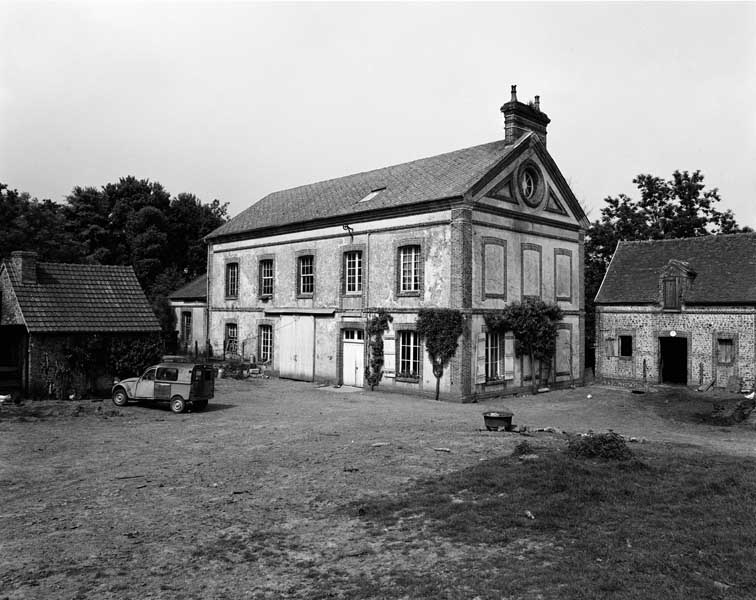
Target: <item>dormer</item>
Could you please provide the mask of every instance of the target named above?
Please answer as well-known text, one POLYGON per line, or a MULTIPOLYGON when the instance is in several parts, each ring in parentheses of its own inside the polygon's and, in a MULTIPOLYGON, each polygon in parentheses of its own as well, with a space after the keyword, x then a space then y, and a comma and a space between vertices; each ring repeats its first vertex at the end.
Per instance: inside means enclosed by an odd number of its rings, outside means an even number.
POLYGON ((659 283, 660 303, 663 310, 681 310, 685 303, 686 294, 692 285, 697 274, 695 270, 691 268, 689 263, 675 259, 671 259, 661 271, 659 279, 659 283))

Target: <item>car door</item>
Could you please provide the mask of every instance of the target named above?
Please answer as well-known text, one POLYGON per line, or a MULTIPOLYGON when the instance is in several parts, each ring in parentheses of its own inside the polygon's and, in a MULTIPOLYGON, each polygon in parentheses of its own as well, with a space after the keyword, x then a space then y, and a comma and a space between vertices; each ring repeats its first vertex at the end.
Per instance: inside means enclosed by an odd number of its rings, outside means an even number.
POLYGON ((135 398, 140 399, 153 399, 154 395, 155 378, 156 368, 152 367, 146 371, 138 381, 135 390, 135 398))

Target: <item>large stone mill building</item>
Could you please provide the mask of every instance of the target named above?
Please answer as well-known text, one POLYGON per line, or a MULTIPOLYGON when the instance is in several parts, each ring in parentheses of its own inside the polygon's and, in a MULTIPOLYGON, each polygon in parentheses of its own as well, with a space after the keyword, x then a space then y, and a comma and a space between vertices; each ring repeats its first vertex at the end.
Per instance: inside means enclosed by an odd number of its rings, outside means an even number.
POLYGON ((366 323, 379 310, 389 311, 394 320, 384 336, 385 364, 380 389, 431 394, 436 389, 432 367, 414 325, 420 307, 458 308, 465 316, 465 328, 455 357, 441 380, 442 397, 464 401, 529 388, 532 369, 527 359, 516 358, 513 338, 487 332, 483 315, 530 296, 559 304, 565 315, 560 327, 551 385, 582 379, 584 348, 583 237, 588 221, 546 146, 548 118, 540 109, 538 96, 531 104, 519 102, 513 85, 511 100, 501 108, 505 124, 504 139, 431 157, 272 193, 208 235, 208 337, 217 355, 221 347, 265 364, 281 377, 362 386, 367 362, 366 323))

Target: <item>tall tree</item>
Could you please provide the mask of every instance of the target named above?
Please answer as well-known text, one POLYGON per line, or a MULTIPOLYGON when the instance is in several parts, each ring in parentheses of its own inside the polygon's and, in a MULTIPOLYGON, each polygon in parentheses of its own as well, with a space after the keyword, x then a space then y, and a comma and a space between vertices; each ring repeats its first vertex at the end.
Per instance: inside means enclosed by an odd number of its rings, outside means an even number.
POLYGON ((78 248, 73 238, 65 229, 65 217, 60 206, 48 199, 40 200, 31 197, 28 193, 9 188, 6 184, 0 183, 0 258, 8 258, 11 252, 18 250, 36 251, 41 261, 64 262, 78 262, 78 248))
POLYGON ((621 241, 647 240, 692 237, 714 234, 735 233, 752 230, 747 227, 739 227, 731 210, 720 211, 718 207, 721 199, 717 188, 706 189, 703 174, 697 170, 693 172, 675 171, 669 181, 649 174, 640 174, 632 180, 641 195, 636 200, 624 194, 604 199, 606 204, 601 210, 601 218, 591 224, 586 235, 585 246, 586 343, 590 345, 595 337, 595 309, 594 300, 617 244, 621 241))

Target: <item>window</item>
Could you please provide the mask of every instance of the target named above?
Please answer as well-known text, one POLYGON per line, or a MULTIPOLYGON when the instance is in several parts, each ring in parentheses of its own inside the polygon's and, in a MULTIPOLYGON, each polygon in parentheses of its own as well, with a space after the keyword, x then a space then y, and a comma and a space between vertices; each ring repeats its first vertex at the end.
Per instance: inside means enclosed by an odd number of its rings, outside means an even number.
POLYGON ((239 273, 238 268, 238 263, 235 262, 226 264, 225 289, 225 296, 228 298, 234 298, 238 296, 238 277, 239 273))
POLYGON ((178 381, 178 368, 172 368, 162 367, 157 369, 156 379, 164 381, 178 381))
POLYGON ((632 357, 633 352, 632 341, 632 336, 628 335, 618 335, 619 347, 619 356, 621 357, 628 358, 632 357))
POLYGON ((733 338, 717 338, 717 363, 721 365, 728 365, 734 363, 734 351, 735 347, 733 338))
POLYGON ((362 251, 349 251, 344 254, 344 290, 346 294, 354 294, 362 292, 362 251))
POLYGON ((554 252, 555 268, 555 296, 557 300, 571 301, 572 293, 572 254, 570 250, 556 248, 554 252))
POLYGON ((238 353, 238 329, 236 323, 227 323, 225 326, 225 333, 224 348, 226 352, 233 353, 238 353))
POLYGON ((524 197, 528 200, 532 199, 535 193, 536 187, 536 180, 534 174, 531 170, 528 169, 523 172, 521 179, 521 190, 524 197))
POLYGON ((274 283, 274 263, 272 259, 264 259, 259 261, 259 296, 264 297, 270 297, 273 295, 274 283))
POLYGON ((678 309, 680 305, 678 292, 677 279, 663 279, 663 306, 667 309, 678 309))
POLYGON ((399 361, 397 377, 409 379, 419 379, 420 375, 420 347, 417 332, 410 330, 397 331, 399 361))
POLYGON ((482 269, 483 291, 483 300, 490 298, 499 298, 506 299, 506 279, 507 275, 506 262, 506 241, 500 240, 493 238, 484 238, 483 243, 483 260, 482 269))
POLYGON ((419 293, 421 289, 421 247, 418 245, 407 245, 399 248, 399 293, 419 293))
POLYGON ((192 337, 192 313, 189 311, 182 311, 181 316, 181 327, 180 331, 181 339, 185 342, 191 341, 192 337))
POLYGON ((259 325, 258 346, 258 350, 259 362, 266 363, 270 361, 272 357, 272 325, 259 325))
POLYGON ((154 369, 150 369, 142 376, 142 380, 149 381, 154 381, 155 377, 155 371, 157 371, 153 368, 154 369))
POLYGON ((503 354, 500 341, 500 335, 496 333, 486 333, 486 358, 485 369, 486 381, 495 381, 501 379, 503 374, 502 356, 503 354))
POLYGON ((298 295, 304 295, 311 296, 314 292, 314 257, 311 255, 305 255, 298 258, 298 295))
POLYGON ((364 341, 364 330, 348 329, 343 330, 343 339, 346 341, 364 341))
POLYGON ((540 245, 529 243, 522 243, 522 297, 528 297, 541 298, 541 287, 542 281, 541 277, 542 267, 542 251, 540 245))

